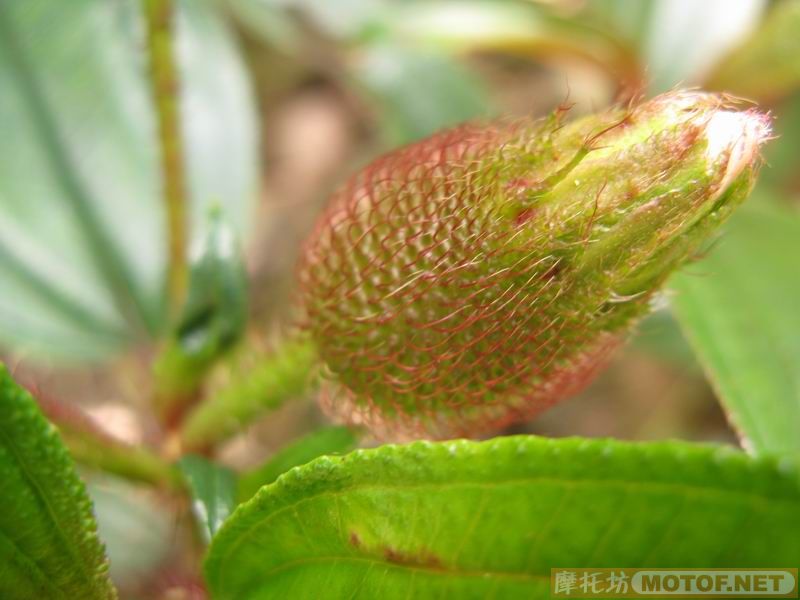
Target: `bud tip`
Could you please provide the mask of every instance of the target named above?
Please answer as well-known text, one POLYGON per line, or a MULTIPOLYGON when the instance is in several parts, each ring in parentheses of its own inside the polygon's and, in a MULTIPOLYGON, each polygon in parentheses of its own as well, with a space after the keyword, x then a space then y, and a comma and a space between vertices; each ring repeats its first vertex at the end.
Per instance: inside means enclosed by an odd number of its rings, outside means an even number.
POLYGON ((760 147, 769 137, 771 132, 769 116, 755 111, 740 111, 718 110, 712 114, 706 126, 706 133, 707 145, 706 154, 709 159, 714 162, 723 155, 727 155, 727 163, 720 189, 725 189, 729 183, 751 164, 756 157, 760 147))

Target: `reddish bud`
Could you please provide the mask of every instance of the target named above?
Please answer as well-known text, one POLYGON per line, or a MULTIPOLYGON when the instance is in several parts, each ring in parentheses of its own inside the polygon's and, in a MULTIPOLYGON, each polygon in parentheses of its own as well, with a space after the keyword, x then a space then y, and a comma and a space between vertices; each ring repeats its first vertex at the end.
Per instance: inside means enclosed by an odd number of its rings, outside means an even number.
POLYGON ((324 406, 341 420, 365 424, 381 437, 470 435, 532 416, 582 388, 598 371, 638 318, 648 311, 651 299, 674 268, 685 262, 745 197, 754 181, 759 147, 770 132, 764 115, 743 111, 723 96, 676 91, 629 109, 615 109, 564 125, 562 110, 545 119, 467 125, 448 130, 380 158, 350 179, 334 197, 307 244, 299 270, 305 322, 325 368, 324 406))

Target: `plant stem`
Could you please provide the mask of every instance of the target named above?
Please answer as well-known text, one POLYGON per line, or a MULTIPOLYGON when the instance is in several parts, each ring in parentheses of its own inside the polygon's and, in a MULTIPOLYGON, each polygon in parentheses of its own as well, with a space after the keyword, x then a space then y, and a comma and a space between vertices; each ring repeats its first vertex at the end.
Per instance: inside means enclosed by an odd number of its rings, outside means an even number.
POLYGON ((155 385, 155 394, 153 400, 154 407, 162 424, 170 431, 174 431, 179 425, 187 409, 193 405, 199 397, 203 380, 213 363, 205 364, 201 362, 195 363, 182 352, 180 346, 170 339, 160 350, 154 362, 153 372, 155 385))
POLYGON ((117 475, 129 480, 175 489, 181 485, 178 472, 167 462, 149 449, 130 445, 112 436, 97 425, 94 420, 78 408, 49 397, 38 392, 35 395, 42 410, 49 420, 54 423, 74 460, 83 465, 117 475))
POLYGON ((181 446, 186 451, 199 451, 220 442, 268 411, 276 409, 290 399, 300 396, 313 385, 311 374, 316 363, 316 348, 307 338, 297 337, 285 341, 276 351, 261 358, 257 367, 245 373, 237 373, 232 377, 229 385, 207 399, 188 415, 181 431, 181 446))
POLYGON ((187 191, 180 115, 179 82, 175 61, 173 37, 174 9, 172 0, 142 0, 147 28, 147 49, 149 57, 150 79, 158 126, 164 203, 166 211, 168 235, 169 261, 167 280, 167 292, 173 319, 178 315, 183 303, 188 277, 186 251, 188 235, 187 208, 187 191))

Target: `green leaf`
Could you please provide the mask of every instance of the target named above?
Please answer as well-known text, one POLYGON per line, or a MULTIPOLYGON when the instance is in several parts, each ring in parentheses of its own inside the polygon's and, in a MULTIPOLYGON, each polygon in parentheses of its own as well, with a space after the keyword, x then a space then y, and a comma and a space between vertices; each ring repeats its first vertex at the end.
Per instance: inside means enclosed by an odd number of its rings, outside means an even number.
POLYGON ((637 326, 635 333, 631 341, 631 345, 634 350, 646 353, 656 359, 681 368, 685 372, 695 373, 700 371, 695 355, 682 332, 674 316, 668 307, 663 307, 646 316, 637 326))
POLYGON ((478 76, 452 58, 436 52, 420 52, 408 47, 382 43, 363 48, 353 67, 353 75, 372 98, 377 101, 382 132, 389 146, 395 146, 417 140, 445 127, 480 116, 487 116, 489 104, 485 88, 478 76))
POLYGON ((281 449, 264 464, 256 469, 240 476, 238 488, 238 496, 241 501, 249 499, 263 486, 272 483, 281 475, 292 468, 306 463, 320 456, 348 452, 357 446, 357 438, 353 431, 346 427, 334 426, 320 429, 305 436, 281 449))
POLYGON ((652 19, 653 11, 658 7, 658 0, 632 3, 621 0, 596 0, 584 6, 591 18, 598 21, 605 29, 609 29, 614 33, 635 43, 638 48, 643 46, 647 36, 649 23, 652 19))
POLYGON ((295 52, 302 51, 298 44, 302 38, 302 23, 308 25, 326 36, 341 39, 351 39, 363 34, 364 30, 369 28, 372 21, 391 6, 393 0, 340 0, 334 3, 324 0, 223 0, 242 21, 243 25, 250 27, 281 48, 295 52))
POLYGON ((731 92, 762 102, 782 97, 800 88, 800 37, 797 32, 800 28, 800 2, 793 0, 775 3, 761 25, 745 40, 732 51, 717 65, 706 83, 707 87, 731 92))
POLYGON ((217 358, 239 340, 245 328, 247 317, 247 277, 242 252, 235 233, 216 209, 209 219, 210 223, 204 239, 197 246, 192 258, 188 294, 175 334, 187 360, 205 363, 217 358))
POLYGON ((735 450, 673 442, 649 444, 577 439, 553 440, 521 435, 480 442, 417 443, 354 452, 342 458, 324 457, 287 473, 236 510, 214 539, 204 568, 213 599, 337 598, 549 598, 550 567, 735 567, 763 567, 800 562, 800 465, 791 460, 755 459, 735 450))
POLYGON ((242 253, 235 232, 215 208, 209 216, 209 224, 204 238, 194 248, 191 259, 187 297, 176 327, 159 356, 155 367, 158 408, 168 417, 179 413, 197 389, 208 371, 240 338, 246 327, 248 303, 248 282, 242 253))
POLYGON ((0 597, 9 600, 72 599, 79 598, 88 600, 116 598, 116 594, 108 578, 108 566, 103 547, 98 538, 90 500, 56 431, 44 418, 32 397, 13 382, 5 367, 0 363, 0 479, 2 486, 0 497, 0 597))
MULTIPOLYGON (((20 352, 72 361, 105 358, 143 337, 159 333, 165 324, 164 277, 167 260, 156 129, 146 58, 142 50, 144 32, 140 1, 71 0, 67 2, 29 0, 0 3, 0 120, 5 126, 0 142, 0 297, 0 344, 20 352)), ((241 233, 248 222, 257 180, 254 113, 244 70, 229 33, 209 0, 178 0, 176 51, 181 73, 181 97, 193 233, 200 237, 209 204, 222 201, 228 218, 241 233)))
POLYGON ((223 466, 211 462, 199 456, 190 455, 182 458, 178 463, 185 477, 193 498, 192 508, 201 530, 203 536, 206 541, 211 540, 221 525, 229 516, 236 504, 236 478, 233 471, 223 466))
POLYGON ((767 185, 774 189, 785 189, 790 193, 800 189, 800 174, 797 167, 798 163, 798 148, 800 148, 800 89, 798 91, 774 108, 772 130, 774 138, 764 149, 764 159, 769 168, 763 170, 761 177, 762 185, 767 185))
POLYGON ((388 32, 396 42, 415 47, 459 54, 480 53, 503 53, 545 63, 552 59, 576 59, 603 69, 619 86, 631 90, 640 89, 643 75, 638 60, 629 44, 610 34, 605 24, 598 26, 586 19, 565 17, 541 3, 512 1, 506 2, 474 0, 468 2, 443 0, 435 2, 417 1, 397 2, 371 28, 388 32))
POLYGON ((765 206, 749 206, 732 219, 728 233, 704 261, 680 274, 671 281, 676 293, 673 304, 684 331, 706 369, 735 428, 744 438, 746 446, 756 451, 800 452, 800 273, 797 262, 800 251, 800 216, 765 206))
POLYGON ((743 0, 733 3, 723 0, 708 0, 704 2, 683 2, 672 0, 653 0, 633 3, 626 0, 600 0, 586 4, 586 8, 632 41, 636 42, 647 68, 651 91, 660 92, 698 82, 717 61, 723 55, 756 25, 765 4, 765 0, 743 0))

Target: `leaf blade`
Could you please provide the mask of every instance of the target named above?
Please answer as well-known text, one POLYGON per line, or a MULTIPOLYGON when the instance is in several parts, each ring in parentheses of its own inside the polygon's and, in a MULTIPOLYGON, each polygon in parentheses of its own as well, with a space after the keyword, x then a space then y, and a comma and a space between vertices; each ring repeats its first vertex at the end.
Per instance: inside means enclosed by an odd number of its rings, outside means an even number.
POLYGON ((554 566, 727 566, 796 561, 800 556, 800 526, 793 517, 800 506, 800 478, 796 462, 780 466, 774 460, 752 459, 736 451, 681 443, 636 444, 598 440, 553 440, 521 436, 481 442, 418 443, 357 451, 342 458, 324 457, 288 473, 237 509, 213 541, 205 567, 207 581, 214 598, 270 598, 291 592, 301 598, 319 593, 323 585, 327 598, 464 597, 549 597, 549 569, 554 566), (709 527, 716 532, 709 541, 709 527))
POLYGON ((0 501, 0 529, 4 562, 17 567, 5 567, 0 582, 0 594, 5 598, 17 599, 49 597, 99 599, 115 598, 116 594, 108 579, 108 566, 99 540, 90 502, 84 485, 75 473, 72 463, 55 430, 43 417, 31 396, 13 382, 4 366, 0 365, 0 468, 2 472, 4 489, 0 501), (6 554, 13 548, 13 555, 6 554))
POLYGON ((236 477, 233 471, 221 465, 216 464, 196 455, 186 455, 178 463, 183 473, 194 499, 193 506, 193 511, 206 543, 211 540, 221 525, 229 516, 236 504, 236 477))
POLYGON ((754 451, 777 452, 800 452, 800 312, 800 278, 795 261, 800 252, 800 216, 765 206, 745 207, 732 221, 728 234, 705 260, 695 268, 672 279, 672 287, 677 291, 673 304, 678 320, 715 387, 733 425, 754 451))
MULTIPOLYGON (((54 5, 46 0, 21 3, 5 3, 0 13, 0 25, 6 33, 0 41, 0 86, 6 91, 0 104, 0 118, 8 127, 0 142, 0 276, 4 283, 0 301, 0 343, 17 351, 62 361, 99 360, 124 350, 138 339, 161 332, 167 316, 163 293, 166 248, 157 241, 164 238, 154 115, 141 48, 142 18, 139 1, 80 0, 54 5), (36 84, 25 85, 21 72, 36 84)), ((181 98, 193 231, 201 237, 208 205, 220 202, 239 234, 245 231, 258 187, 254 108, 246 76, 231 35, 211 1, 177 3, 177 55, 181 68, 181 98)))
POLYGON ((355 434, 348 428, 343 426, 330 426, 313 432, 280 449, 269 460, 259 467, 243 474, 239 477, 238 496, 241 501, 249 499, 263 486, 274 482, 279 476, 292 468, 306 463, 322 455, 345 453, 355 448, 357 441, 355 434))

